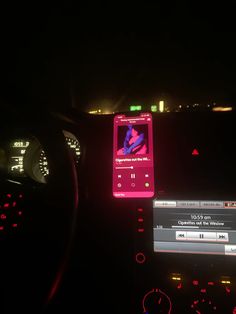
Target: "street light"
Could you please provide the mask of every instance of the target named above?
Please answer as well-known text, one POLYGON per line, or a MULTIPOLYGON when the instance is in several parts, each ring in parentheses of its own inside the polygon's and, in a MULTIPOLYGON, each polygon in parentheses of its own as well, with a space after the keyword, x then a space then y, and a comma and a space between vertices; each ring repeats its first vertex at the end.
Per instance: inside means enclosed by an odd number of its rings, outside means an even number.
POLYGON ((163 100, 159 101, 159 110, 160 112, 164 112, 164 107, 165 105, 163 100))

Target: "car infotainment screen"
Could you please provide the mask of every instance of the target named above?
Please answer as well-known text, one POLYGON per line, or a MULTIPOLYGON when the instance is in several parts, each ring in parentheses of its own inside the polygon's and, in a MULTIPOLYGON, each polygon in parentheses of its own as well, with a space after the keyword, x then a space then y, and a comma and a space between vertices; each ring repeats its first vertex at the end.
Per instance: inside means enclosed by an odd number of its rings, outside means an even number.
POLYGON ((155 199, 153 202, 153 232, 154 238, 153 247, 155 252, 185 253, 200 254, 231 255, 236 256, 236 200, 163 200, 155 199))
POLYGON ((141 198, 152 197, 154 193, 153 152, 152 116, 151 113, 141 113, 136 116, 126 116, 121 114, 114 116, 113 161, 113 196, 117 198, 141 198))

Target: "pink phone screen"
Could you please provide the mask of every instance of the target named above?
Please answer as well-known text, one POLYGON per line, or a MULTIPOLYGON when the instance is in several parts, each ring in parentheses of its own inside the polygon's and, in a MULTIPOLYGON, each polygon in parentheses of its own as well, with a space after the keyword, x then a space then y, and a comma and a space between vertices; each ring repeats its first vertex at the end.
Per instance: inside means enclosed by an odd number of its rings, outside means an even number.
POLYGON ((113 196, 117 198, 146 198, 154 196, 154 179, 153 156, 153 141, 152 118, 151 113, 140 113, 140 115, 128 117, 122 114, 118 114, 114 118, 113 147, 113 196))

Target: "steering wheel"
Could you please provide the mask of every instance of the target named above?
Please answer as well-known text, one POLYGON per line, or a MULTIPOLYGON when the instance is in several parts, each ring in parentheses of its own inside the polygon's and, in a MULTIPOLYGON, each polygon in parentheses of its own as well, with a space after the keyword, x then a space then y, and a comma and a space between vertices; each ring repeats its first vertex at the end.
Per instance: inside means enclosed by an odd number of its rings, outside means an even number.
MULTIPOLYGON (((0 267, 2 271, 1 280, 1 313, 43 313, 55 294, 63 277, 72 247, 76 224, 78 201, 78 192, 77 173, 74 161, 69 151, 60 125, 53 115, 49 113, 37 114, 29 110, 22 112, 18 110, 6 109, 2 111, 0 127, 4 133, 22 129, 37 138, 44 150, 47 157, 50 174, 46 184, 26 186, 16 184, 1 178, 1 197, 7 194, 14 198, 21 197, 23 215, 23 219, 20 231, 13 234, 7 232, 0 234, 0 248, 1 252, 0 267)), ((14 199, 9 199, 9 215, 11 215, 11 205, 14 199)))

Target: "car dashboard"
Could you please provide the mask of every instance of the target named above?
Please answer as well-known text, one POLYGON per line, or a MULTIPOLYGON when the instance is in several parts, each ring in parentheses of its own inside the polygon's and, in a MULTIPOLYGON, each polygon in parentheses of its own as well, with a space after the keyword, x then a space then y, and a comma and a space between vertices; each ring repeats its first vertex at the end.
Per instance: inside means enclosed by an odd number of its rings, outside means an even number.
MULTIPOLYGON (((236 169, 235 164, 236 150, 234 146, 235 128, 235 113, 225 113, 208 112, 155 114, 148 112, 93 116, 73 112, 55 116, 60 126, 70 153, 75 165, 78 180, 79 202, 75 236, 68 266, 62 283, 46 312, 62 308, 71 314, 75 309, 77 313, 94 313, 99 310, 105 313, 149 314, 164 313, 236 313, 235 291, 236 223, 236 192, 235 185, 236 169), (126 150, 125 142, 133 124, 141 124, 146 140, 144 149, 139 153, 126 150), (150 119, 147 123, 142 119, 150 119)), ((43 146, 34 134, 27 133, 24 127, 8 130, 6 126, 0 140, 0 166, 3 180, 12 182, 27 192, 29 186, 39 189, 45 189, 50 175, 50 166, 43 146)), ((6 195, 1 207, 0 233, 4 234, 8 211, 7 204, 13 208, 12 195, 6 195)), ((24 221, 11 219, 10 223, 15 234, 24 228, 24 221)), ((16 215, 24 215, 23 209, 19 206, 16 215)), ((17 192, 18 202, 21 194, 17 192)))
MULTIPOLYGON (((37 138, 30 134, 19 137, 19 133, 15 138, 12 134, 12 138, 7 137, 6 139, 2 141, 1 150, 1 168, 7 175, 9 180, 17 180, 19 182, 31 179, 37 182, 42 183, 46 183, 46 179, 49 174, 48 163, 47 158, 43 149, 40 143, 37 138)), ((78 163, 81 155, 80 146, 79 142, 75 135, 63 129, 63 133, 68 146, 70 149, 74 159, 76 163, 78 163)))

